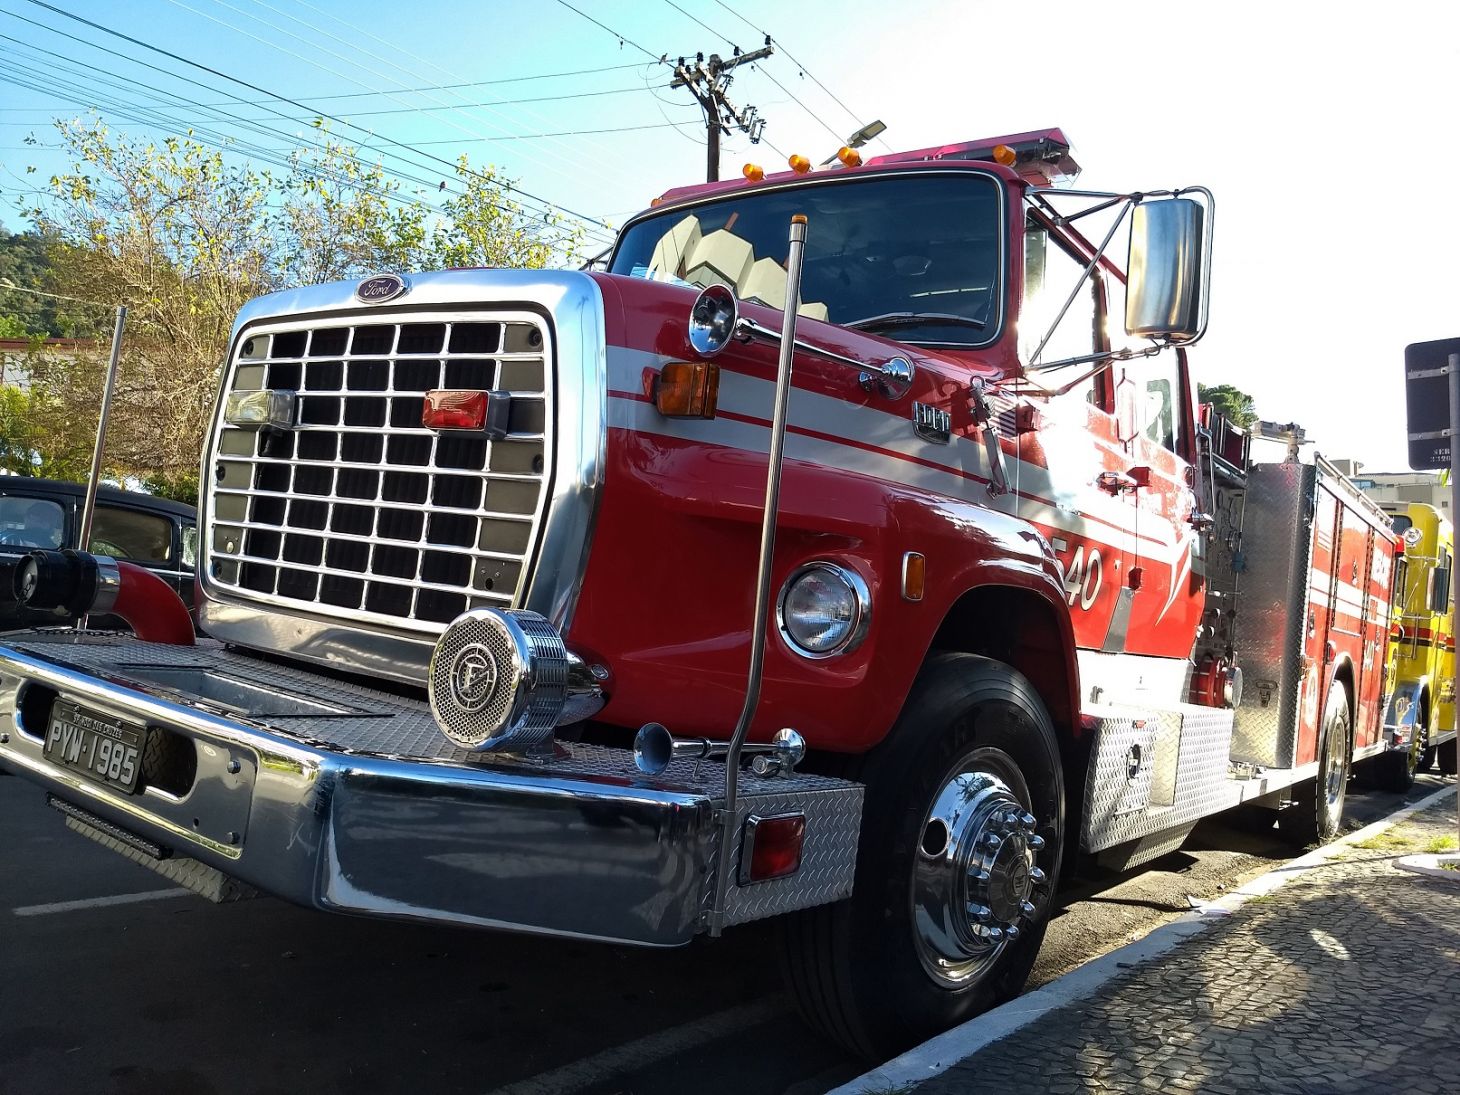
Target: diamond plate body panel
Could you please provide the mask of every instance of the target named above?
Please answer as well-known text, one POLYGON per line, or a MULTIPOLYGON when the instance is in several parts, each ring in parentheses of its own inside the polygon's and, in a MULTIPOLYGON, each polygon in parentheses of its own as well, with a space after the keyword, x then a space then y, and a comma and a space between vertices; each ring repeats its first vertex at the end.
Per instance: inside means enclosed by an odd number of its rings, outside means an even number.
MULTIPOLYGON (((795 790, 763 792, 737 798, 738 821, 731 853, 732 861, 726 905, 726 924, 739 924, 839 900, 851 896, 859 841, 864 793, 862 785, 847 784, 818 790, 795 790), (806 826, 800 870, 786 878, 741 885, 738 878, 748 819, 753 815, 764 818, 797 813, 805 814, 806 826)), ((717 863, 707 873, 704 906, 707 912, 712 906, 717 863)))
POLYGON ((1236 630, 1236 662, 1243 670, 1245 682, 1242 704, 1237 709, 1232 741, 1232 760, 1270 767, 1289 768, 1295 763, 1306 613, 1301 606, 1305 603, 1311 565, 1317 469, 1311 465, 1285 463, 1254 466, 1250 471, 1242 537, 1243 566, 1240 616, 1236 630))
POLYGON ((1086 851, 1097 851, 1191 823, 1236 804, 1241 791, 1227 777, 1232 728, 1232 711, 1184 704, 1170 707, 1130 708, 1113 706, 1089 708, 1083 713, 1096 726, 1087 781, 1082 842, 1086 851), (1136 764, 1130 748, 1149 742, 1136 764))

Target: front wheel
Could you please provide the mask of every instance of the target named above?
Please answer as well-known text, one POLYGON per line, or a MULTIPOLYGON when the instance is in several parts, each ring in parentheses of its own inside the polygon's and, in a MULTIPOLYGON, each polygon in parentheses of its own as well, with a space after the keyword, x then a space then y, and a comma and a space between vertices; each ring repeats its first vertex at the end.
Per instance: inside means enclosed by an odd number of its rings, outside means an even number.
POLYGON ((968 654, 942 654, 929 659, 892 733, 850 773, 867 786, 853 898, 787 918, 782 926, 783 953, 790 987, 806 1020, 857 1054, 881 1060, 1014 996, 1022 988, 1044 936, 1063 847, 1064 795, 1057 739, 1046 708, 1026 678, 1004 664, 968 654))

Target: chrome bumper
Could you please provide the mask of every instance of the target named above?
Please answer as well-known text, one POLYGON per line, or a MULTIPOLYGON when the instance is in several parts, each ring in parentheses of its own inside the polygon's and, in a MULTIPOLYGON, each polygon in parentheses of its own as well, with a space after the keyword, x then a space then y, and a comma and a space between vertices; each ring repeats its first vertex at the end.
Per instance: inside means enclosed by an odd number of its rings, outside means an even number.
MULTIPOLYGON (((463 754, 438 735, 423 704, 215 647, 171 648, 115 636, 29 633, 0 648, 0 765, 112 824, 289 901, 325 910, 654 945, 680 945, 704 929, 720 836, 716 818, 723 766, 680 762, 651 780, 635 772, 628 751, 570 744, 545 763, 463 754), (130 795, 74 773, 43 756, 44 714, 57 698, 186 739, 196 749, 196 776, 179 795, 146 785, 130 795), (246 717, 224 714, 241 694, 257 696, 246 717)), ((731 924, 830 901, 850 895, 863 788, 843 781, 798 775, 788 779, 744 780, 743 818, 799 811, 808 817, 802 870, 788 879, 736 887, 731 924)))

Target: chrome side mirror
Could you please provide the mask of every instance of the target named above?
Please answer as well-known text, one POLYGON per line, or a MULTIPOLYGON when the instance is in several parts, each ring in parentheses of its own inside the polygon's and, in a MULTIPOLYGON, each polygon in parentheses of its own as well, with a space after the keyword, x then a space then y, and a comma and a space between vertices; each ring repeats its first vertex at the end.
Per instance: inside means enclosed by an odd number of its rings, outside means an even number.
POLYGON ((1210 263, 1210 209, 1192 198, 1175 197, 1142 201, 1132 211, 1127 271, 1128 275, 1125 329, 1130 336, 1165 340, 1186 344, 1197 341, 1205 331, 1210 263))
POLYGON ((712 284, 702 290, 692 305, 688 328, 688 339, 693 349, 703 357, 711 357, 721 352, 735 335, 739 323, 738 306, 734 293, 724 285, 712 284))

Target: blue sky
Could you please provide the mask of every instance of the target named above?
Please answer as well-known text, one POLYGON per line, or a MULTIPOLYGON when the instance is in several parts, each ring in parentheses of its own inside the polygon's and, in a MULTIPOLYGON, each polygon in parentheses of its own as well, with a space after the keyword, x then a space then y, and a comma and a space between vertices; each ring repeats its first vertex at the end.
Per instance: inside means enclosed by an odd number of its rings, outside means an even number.
MULTIPOLYGON (((1243 0, 1221 3, 929 0, 778 3, 754 0, 570 0, 612 34, 556 0, 386 3, 381 0, 47 0, 56 6, 354 123, 336 133, 412 145, 411 166, 389 159, 428 203, 459 152, 501 168, 531 195, 615 225, 667 187, 703 178, 703 135, 698 110, 649 56, 753 49, 769 31, 783 48, 758 69, 741 68, 730 95, 767 117, 766 142, 752 151, 743 137, 728 141, 722 172, 731 177, 748 158, 778 168, 776 149, 823 158, 863 120, 884 119, 887 147, 906 148, 1056 125, 1074 140, 1084 186, 1125 190, 1205 184, 1218 194, 1212 332, 1192 356, 1199 377, 1251 390, 1264 417, 1302 422, 1324 451, 1389 469, 1403 466, 1402 350, 1405 342, 1460 335, 1460 221, 1444 213, 1445 189, 1460 173, 1453 86, 1460 64, 1460 5, 1420 0, 1354 6, 1243 0), (493 138, 579 130, 593 133, 511 140, 493 138), (587 69, 599 71, 533 80, 514 78, 587 69)), ((310 114, 119 40, 24 0, 0 1, 0 41, 0 80, 43 68, 89 95, 141 95, 99 82, 134 80, 209 104, 276 132, 248 136, 263 149, 286 149, 310 114), (201 88, 56 35, 57 29, 203 83, 201 88)), ((73 100, 0 82, 0 218, 12 229, 29 162, 46 175, 60 166, 53 154, 21 147, 28 131, 49 142, 46 118, 79 112, 73 100)), ((213 111, 174 111, 180 126, 213 111)), ((214 113, 213 129, 248 132, 214 113)))

